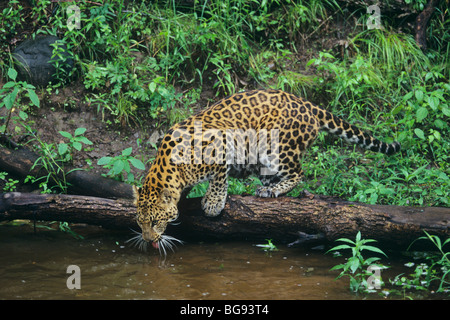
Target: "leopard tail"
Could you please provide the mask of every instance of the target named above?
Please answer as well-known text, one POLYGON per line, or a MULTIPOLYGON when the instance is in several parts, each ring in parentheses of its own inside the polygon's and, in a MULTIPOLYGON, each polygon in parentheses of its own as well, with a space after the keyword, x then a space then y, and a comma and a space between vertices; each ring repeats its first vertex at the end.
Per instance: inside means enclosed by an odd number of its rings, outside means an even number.
POLYGON ((399 151, 401 147, 399 142, 387 143, 381 141, 374 137, 370 134, 361 130, 357 126, 352 125, 329 112, 317 106, 317 110, 313 109, 313 113, 317 116, 320 122, 321 131, 322 130, 329 132, 345 140, 346 142, 356 144, 363 148, 374 152, 378 152, 391 155, 399 151))

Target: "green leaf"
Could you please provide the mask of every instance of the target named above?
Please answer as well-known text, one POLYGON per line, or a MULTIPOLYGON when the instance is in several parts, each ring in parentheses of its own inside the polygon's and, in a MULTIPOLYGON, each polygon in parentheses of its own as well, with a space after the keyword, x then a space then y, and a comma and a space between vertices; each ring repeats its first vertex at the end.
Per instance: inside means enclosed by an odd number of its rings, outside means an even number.
POLYGON ((418 101, 421 102, 423 101, 423 91, 419 90, 416 90, 415 92, 415 96, 418 101))
POLYGON ((338 245, 340 246, 336 246, 329 250, 330 251, 336 251, 346 249, 350 249, 352 248, 348 245, 338 245))
POLYGON ((356 257, 352 257, 350 258, 349 258, 347 263, 348 263, 353 274, 354 273, 355 273, 360 266, 360 262, 358 258, 356 257))
POLYGON ((131 155, 132 149, 132 147, 130 147, 122 151, 122 155, 124 156, 128 156, 131 155))
POLYGON ((128 173, 131 171, 130 165, 128 161, 124 160, 122 162, 124 167, 123 167, 122 171, 124 171, 128 173))
POLYGON ((19 112, 19 117, 23 120, 27 120, 28 118, 28 114, 25 112, 21 110, 19 112))
POLYGON ((371 257, 364 261, 364 265, 372 265, 373 263, 374 262, 382 259, 378 257, 371 257))
POLYGON ((346 266, 344 264, 340 264, 338 265, 333 266, 330 270, 331 271, 342 269, 346 266))
POLYGON ((379 253, 385 256, 387 255, 380 249, 376 247, 372 246, 368 246, 364 245, 365 246, 361 246, 361 250, 365 250, 373 252, 379 253))
POLYGON ((63 131, 59 131, 60 134, 64 137, 70 139, 72 138, 72 136, 69 132, 63 131))
POLYGON ((106 165, 110 163, 112 159, 112 157, 103 157, 99 159, 97 163, 97 165, 106 165))
POLYGON ((33 89, 27 89, 29 97, 31 101, 35 106, 40 107, 40 101, 37 95, 33 89))
POLYGON ((149 89, 153 94, 155 91, 157 86, 155 82, 151 82, 149 85, 149 89))
POLYGON ((416 115, 417 121, 421 122, 423 119, 427 117, 428 113, 428 111, 426 107, 421 107, 417 110, 416 115))
POLYGON ((411 92, 413 91, 409 92, 403 97, 403 101, 406 101, 412 98, 413 96, 413 92, 411 92))
POLYGON ((356 242, 359 242, 361 239, 361 233, 359 230, 356 236, 356 240, 355 238, 356 242))
POLYGON ((8 77, 12 79, 12 80, 16 80, 17 74, 18 74, 16 70, 12 68, 9 68, 8 71, 8 77))
POLYGON ((128 173, 127 176, 127 182, 129 183, 133 183, 134 181, 134 175, 132 173, 128 173))
POLYGON ((447 116, 448 117, 450 117, 450 108, 446 107, 448 106, 443 106, 442 109, 443 114, 447 116))
POLYGON ((86 128, 77 128, 74 133, 74 136, 78 136, 84 134, 86 130, 86 128))
POLYGON ((403 104, 400 104, 391 111, 392 115, 396 115, 397 114, 402 110, 404 106, 403 104))
POLYGON ((77 141, 73 142, 72 147, 73 145, 73 148, 79 151, 81 151, 82 147, 82 144, 79 142, 75 142, 77 141))
POLYGON ((122 171, 124 168, 124 162, 119 160, 120 161, 115 161, 115 162, 112 169, 114 174, 115 175, 119 175, 122 171))
POLYGON ((386 195, 390 195, 395 193, 395 190, 391 188, 384 188, 380 189, 380 194, 386 195))
POLYGON ((60 143, 58 146, 58 151, 59 155, 64 155, 68 150, 68 145, 65 143, 60 143))
POLYGON ((414 130, 415 133, 420 139, 425 140, 425 136, 423 131, 420 129, 417 128, 415 129, 414 130))
POLYGON ((13 106, 15 102, 19 89, 18 87, 15 87, 11 93, 5 97, 5 105, 7 109, 11 109, 13 106))
POLYGON ((131 158, 129 160, 132 165, 136 168, 141 170, 145 170, 145 166, 139 159, 131 158))
POLYGON ((77 139, 78 141, 88 145, 92 145, 93 144, 90 140, 85 137, 78 137, 77 139))
POLYGON ((440 102, 439 103, 439 98, 435 97, 429 97, 428 102, 430 106, 432 109, 432 110, 436 111, 438 107, 440 102))
POLYGON ((439 119, 436 119, 434 122, 434 124, 437 128, 442 129, 444 129, 446 126, 447 125, 446 122, 443 121, 439 119))
POLYGON ((355 242, 349 239, 345 238, 340 238, 335 241, 337 241, 349 243, 353 245, 355 244, 355 242))

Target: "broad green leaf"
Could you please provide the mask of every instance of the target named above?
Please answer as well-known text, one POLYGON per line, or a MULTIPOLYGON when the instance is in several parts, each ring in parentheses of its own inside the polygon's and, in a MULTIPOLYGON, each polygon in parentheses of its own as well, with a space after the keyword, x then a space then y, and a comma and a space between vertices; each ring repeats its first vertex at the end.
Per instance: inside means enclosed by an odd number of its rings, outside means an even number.
POLYGON ((141 170, 145 170, 145 166, 139 159, 131 158, 129 160, 132 165, 136 168, 141 170))
POLYGON ((86 130, 86 128, 77 128, 74 133, 74 136, 78 136, 84 134, 86 130))
POLYGON ((417 128, 415 129, 414 130, 415 133, 420 139, 425 140, 424 132, 420 129, 417 128))
POLYGON ((128 161, 124 160, 122 162, 124 167, 123 167, 122 171, 124 171, 128 173, 131 171, 130 165, 128 161))
POLYGON ((9 68, 8 71, 8 77, 12 79, 12 80, 16 80, 17 74, 18 74, 16 70, 12 68, 9 68))
POLYGON ((99 159, 97 163, 97 165, 106 165, 110 163, 112 159, 112 157, 103 157, 99 159))
POLYGON ((73 148, 79 151, 81 151, 82 147, 82 144, 79 142, 74 141, 72 145, 73 145, 73 148))
POLYGON ((408 93, 404 96, 403 97, 403 101, 406 101, 412 98, 413 97, 413 93, 412 91, 408 93))
POLYGON ((155 82, 151 82, 149 85, 149 89, 153 94, 155 91, 157 86, 155 82))
POLYGON ((360 262, 358 258, 356 257, 352 257, 350 258, 349 258, 347 263, 348 263, 353 274, 354 273, 355 273, 360 266, 360 262))
POLYGON ((130 183, 134 182, 134 176, 133 174, 129 172, 127 175, 127 182, 130 183))
POLYGON ((124 156, 128 156, 131 155, 132 149, 132 147, 130 147, 122 151, 122 155, 124 156))
POLYGON ((124 162, 120 160, 116 161, 115 161, 112 169, 114 174, 115 175, 119 175, 121 173, 124 168, 124 162))
POLYGON ((5 104, 5 106, 8 110, 12 108, 15 102, 19 89, 20 88, 15 87, 11 93, 4 98, 5 104))
POLYGON ((416 115, 417 121, 421 122, 423 119, 427 117, 428 113, 428 111, 426 107, 421 107, 417 110, 416 115))
POLYGON ((429 97, 428 100, 428 102, 430 106, 432 109, 432 110, 436 111, 439 105, 439 103, 440 103, 438 98, 436 97, 429 97))
POLYGON ((448 117, 450 117, 450 108, 446 107, 448 106, 443 106, 442 109, 443 114, 447 116, 448 117))
POLYGON ((419 90, 416 90, 415 92, 415 96, 418 101, 421 102, 423 101, 423 91, 419 90))
POLYGON ((384 195, 388 195, 396 193, 395 192, 395 190, 391 188, 382 188, 381 190, 380 188, 380 193, 384 195))
POLYGON ((28 118, 28 114, 25 112, 21 110, 19 112, 19 117, 23 120, 27 120, 28 118))
POLYGON ((68 150, 68 145, 65 143, 60 143, 58 146, 58 151, 59 155, 64 155, 68 150))
POLYGON ((434 122, 434 124, 437 128, 442 129, 444 129, 446 126, 447 125, 446 122, 443 121, 439 119, 436 119, 434 122))
POLYGON ((27 89, 29 97, 31 101, 35 106, 40 107, 40 101, 37 95, 33 89, 27 89))
POLYGON ((72 136, 69 132, 63 131, 59 131, 60 134, 64 137, 70 139, 72 138, 72 136))
POLYGON ((85 137, 78 137, 77 139, 78 141, 88 145, 92 145, 93 144, 92 141, 91 141, 85 137))

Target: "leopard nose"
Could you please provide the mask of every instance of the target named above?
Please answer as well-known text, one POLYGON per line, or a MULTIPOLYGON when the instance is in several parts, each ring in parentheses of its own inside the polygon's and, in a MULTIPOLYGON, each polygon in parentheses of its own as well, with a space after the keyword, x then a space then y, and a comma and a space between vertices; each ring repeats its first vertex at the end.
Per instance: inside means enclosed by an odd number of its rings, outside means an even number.
POLYGON ((155 232, 153 230, 149 224, 143 224, 142 226, 141 224, 142 234, 142 239, 148 242, 154 242, 158 240, 158 234, 155 232))
POLYGON ((150 232, 146 231, 142 231, 142 236, 143 240, 147 241, 148 242, 152 241, 151 234, 150 232))

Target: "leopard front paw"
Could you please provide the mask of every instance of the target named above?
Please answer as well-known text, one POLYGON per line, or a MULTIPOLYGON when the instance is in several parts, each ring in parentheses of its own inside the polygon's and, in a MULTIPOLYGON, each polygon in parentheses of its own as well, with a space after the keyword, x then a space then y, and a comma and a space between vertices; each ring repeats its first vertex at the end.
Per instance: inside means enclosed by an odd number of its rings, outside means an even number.
POLYGON ((224 208, 225 207, 226 197, 222 199, 215 199, 215 201, 213 201, 204 197, 201 202, 202 206, 202 208, 204 211, 206 216, 211 217, 215 217, 219 215, 224 208))
POLYGON ((261 186, 257 188, 255 192, 256 196, 261 197, 270 198, 274 198, 278 197, 279 193, 279 192, 269 187, 268 187, 261 186))

